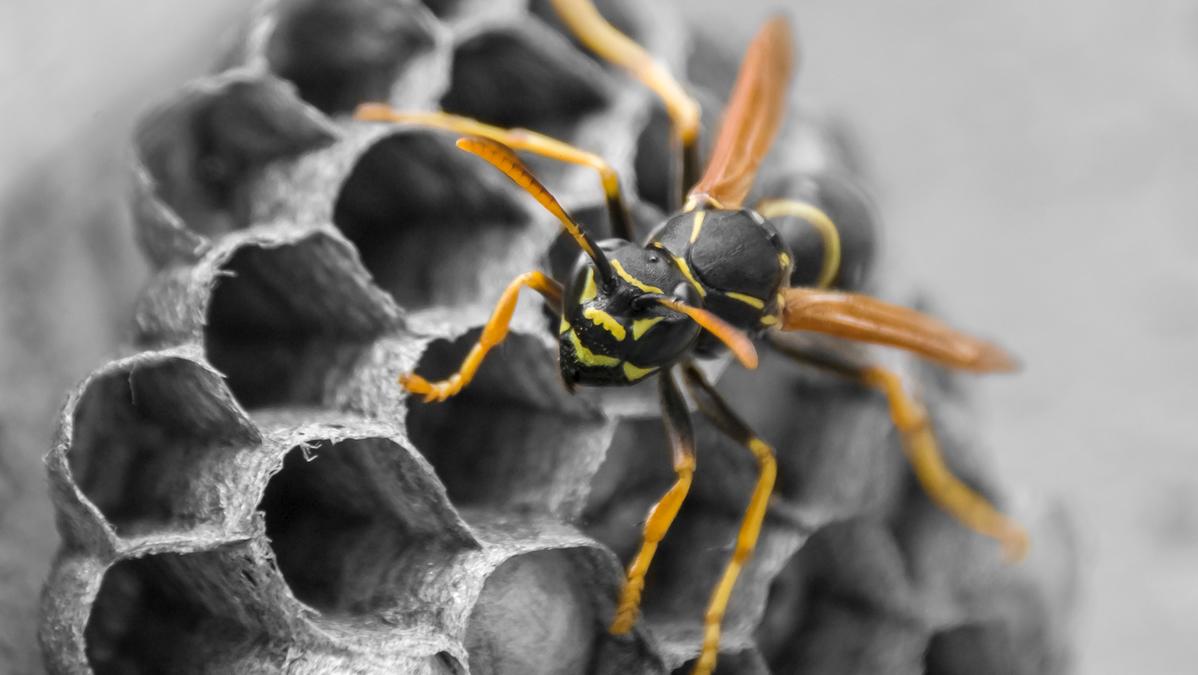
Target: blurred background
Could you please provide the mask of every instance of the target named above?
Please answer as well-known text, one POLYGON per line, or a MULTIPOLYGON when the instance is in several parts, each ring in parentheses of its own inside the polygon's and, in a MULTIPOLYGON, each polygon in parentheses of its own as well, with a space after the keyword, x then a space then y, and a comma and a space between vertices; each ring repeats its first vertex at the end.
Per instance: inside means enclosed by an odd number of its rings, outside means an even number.
MULTIPOLYGON (((1198 274, 1198 1, 1144 3, 1068 0, 980 3, 801 0, 689 1, 691 19, 743 45, 762 18, 781 5, 795 20, 802 47, 797 100, 846 116, 859 133, 883 215, 888 262, 933 296, 940 312, 965 328, 999 338, 1025 360, 1025 372, 980 383, 982 423, 1004 477, 1030 498, 1057 496, 1070 507, 1082 533, 1083 597, 1077 624, 1077 673, 1193 673, 1198 658, 1198 274)), ((243 2, 169 3, 8 0, 0 5, 0 373, 0 671, 37 672, 34 617, 39 589, 57 541, 40 460, 52 441, 56 411, 69 388, 119 349, 147 270, 135 247, 124 207, 126 140, 136 116, 183 81, 207 70, 221 40, 246 12, 243 2)))

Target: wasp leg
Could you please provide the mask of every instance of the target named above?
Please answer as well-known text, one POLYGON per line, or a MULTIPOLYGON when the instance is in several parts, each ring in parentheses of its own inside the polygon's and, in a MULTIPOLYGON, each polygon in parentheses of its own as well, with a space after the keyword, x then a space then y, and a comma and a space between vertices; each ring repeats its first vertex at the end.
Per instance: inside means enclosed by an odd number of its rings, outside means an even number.
POLYGON ((673 463, 677 478, 673 485, 651 509, 645 523, 641 548, 628 567, 627 576, 610 630, 614 634, 624 634, 630 630, 638 613, 645 577, 658 545, 668 531, 689 491, 695 467, 694 441, 692 425, 688 411, 671 373, 667 371, 658 378, 664 426, 673 452, 673 463))
POLYGON ((506 129, 481 122, 474 119, 442 112, 419 112, 397 111, 384 104, 368 103, 358 107, 354 118, 361 120, 412 124, 446 130, 469 136, 478 136, 498 142, 516 150, 524 151, 568 163, 591 167, 599 173, 614 237, 635 241, 630 216, 615 169, 601 157, 560 140, 526 129, 506 129))
POLYGON ((946 465, 931 427, 926 408, 906 390, 899 374, 878 365, 858 365, 832 356, 803 349, 771 335, 771 342, 782 352, 801 362, 817 366, 856 380, 884 394, 888 400, 891 418, 902 436, 904 452, 920 485, 931 500, 968 528, 999 542, 1007 559, 1014 563, 1025 557, 1029 544, 1027 532, 1021 525, 1001 513, 982 496, 954 476, 946 465))
POLYGON ((824 255, 817 283, 818 288, 829 288, 839 271, 841 260, 841 244, 838 228, 822 209, 805 202, 787 199, 766 199, 758 203, 755 210, 766 218, 789 216, 796 217, 811 225, 821 237, 824 248, 824 255))
POLYGON ((757 436, 729 406, 691 361, 682 368, 688 389, 700 410, 724 433, 750 450, 758 462, 759 474, 755 487, 743 517, 732 556, 710 598, 704 617, 704 636, 701 652, 693 671, 694 675, 708 675, 715 667, 723 618, 739 573, 753 552, 759 537, 776 477, 776 462, 773 448, 757 436))
POLYGON ((698 147, 697 143, 700 129, 700 106, 682 87, 669 72, 668 68, 603 18, 590 0, 553 0, 554 7, 563 21, 582 43, 602 58, 624 69, 650 89, 661 99, 672 122, 681 150, 681 188, 678 193, 679 203, 682 193, 699 179, 698 147))
POLYGON ((408 392, 423 395, 426 402, 442 401, 457 394, 472 380, 489 350, 503 341, 507 335, 510 322, 522 287, 527 287, 540 293, 554 307, 560 308, 562 292, 561 285, 538 270, 522 274, 512 281, 504 291, 491 316, 486 324, 478 341, 472 348, 457 371, 447 379, 431 383, 424 378, 413 373, 401 376, 398 381, 408 392))

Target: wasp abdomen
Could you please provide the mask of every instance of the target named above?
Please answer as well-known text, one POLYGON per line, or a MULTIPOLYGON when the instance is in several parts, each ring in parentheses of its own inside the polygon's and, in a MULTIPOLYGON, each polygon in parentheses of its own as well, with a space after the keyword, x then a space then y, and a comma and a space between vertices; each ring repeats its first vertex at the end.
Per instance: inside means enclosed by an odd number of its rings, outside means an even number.
MULTIPOLYGON (((823 211, 834 224, 838 232, 840 248, 839 268, 830 283, 833 288, 858 291, 868 288, 877 245, 878 225, 873 203, 863 188, 850 177, 826 172, 808 174, 793 174, 771 182, 769 194, 779 197, 804 202, 823 211)), ((816 228, 797 215, 771 215, 771 221, 796 259, 790 285, 798 287, 816 286, 827 249, 816 228)))

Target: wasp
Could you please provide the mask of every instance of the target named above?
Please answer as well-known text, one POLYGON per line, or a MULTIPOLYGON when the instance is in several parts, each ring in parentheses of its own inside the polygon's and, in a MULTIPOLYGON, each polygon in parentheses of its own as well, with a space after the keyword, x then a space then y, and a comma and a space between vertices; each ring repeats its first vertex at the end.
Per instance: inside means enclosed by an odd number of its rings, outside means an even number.
MULTIPOLYGON (((698 410, 754 456, 759 472, 728 563, 711 595, 703 620, 702 646, 693 673, 707 675, 715 668, 722 620, 739 573, 754 552, 776 476, 775 450, 746 424, 695 364, 729 351, 746 369, 757 367, 755 340, 793 331, 805 331, 903 349, 945 366, 976 372, 1013 371, 1016 362, 999 346, 960 332, 920 312, 833 287, 841 261, 837 226, 817 203, 783 198, 767 200, 750 209, 743 204, 783 117, 793 63, 793 42, 788 22, 780 16, 769 20, 753 39, 745 55, 703 172, 699 171, 700 108, 665 67, 608 23, 588 0, 552 0, 565 25, 594 53, 629 72, 660 97, 671 121, 678 210, 637 244, 617 173, 600 156, 533 131, 503 128, 441 112, 402 112, 380 104, 365 104, 356 111, 357 119, 424 125, 459 133, 458 147, 491 163, 554 215, 582 251, 565 285, 538 270, 519 275, 503 292, 491 317, 456 373, 436 382, 408 372, 398 380, 408 392, 432 403, 454 396, 470 383, 489 351, 504 340, 521 288, 539 293, 557 318, 560 371, 566 386, 623 386, 656 377, 676 479, 646 517, 641 547, 630 564, 609 631, 627 634, 637 618, 645 576, 657 549, 688 495, 696 465, 692 421, 678 381, 682 382, 698 410), (616 238, 597 241, 581 227, 518 158, 517 150, 594 168, 599 174, 616 238), (793 216, 820 233, 819 270, 797 270, 795 260, 813 260, 809 244, 790 244, 771 220, 793 216), (794 285, 794 279, 811 279, 810 285, 794 285)), ((1026 532, 946 469, 924 407, 907 392, 899 375, 881 365, 836 363, 832 369, 884 394, 916 477, 932 500, 968 527, 999 542, 1010 559, 1022 558, 1028 544, 1026 532)), ((819 363, 820 359, 793 347, 783 352, 819 363)))

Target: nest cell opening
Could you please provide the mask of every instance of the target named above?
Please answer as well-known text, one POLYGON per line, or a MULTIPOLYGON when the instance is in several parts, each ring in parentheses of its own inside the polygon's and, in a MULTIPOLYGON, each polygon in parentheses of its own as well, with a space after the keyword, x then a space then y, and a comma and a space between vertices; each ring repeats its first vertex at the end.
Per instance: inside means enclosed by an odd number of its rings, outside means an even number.
MULTIPOLYGON (((926 675, 956 675, 960 674, 995 675, 1013 672, 1029 672, 1016 667, 1020 660, 1016 646, 1019 641, 1003 623, 995 622, 969 624, 937 633, 931 639, 925 658, 926 675)), ((1054 670, 1042 662, 1037 669, 1054 670)), ((1024 641, 1024 647, 1031 641, 1024 641)))
POLYGON ((361 102, 390 100, 392 87, 408 62, 434 49, 434 39, 419 15, 420 7, 387 0, 342 0, 338 2, 326 2, 322 0, 285 0, 277 11, 278 23, 266 48, 266 57, 275 72, 296 84, 302 98, 327 114, 351 112, 361 102))
POLYGON ((550 50, 538 43, 554 35, 505 30, 481 33, 462 42, 455 50, 452 72, 452 85, 440 102, 444 110, 478 119, 504 127, 522 127, 567 138, 573 122, 586 114, 600 110, 609 102, 602 71, 573 50, 550 50))
MULTIPOLYGON (((670 120, 660 100, 654 99, 650 112, 637 137, 634 161, 637 194, 641 199, 667 214, 675 212, 682 205, 672 202, 677 198, 672 195, 680 178, 679 171, 675 167, 677 148, 672 141, 674 134, 670 120)), ((692 87, 688 89, 701 106, 701 118, 703 125, 697 144, 701 172, 710 158, 711 146, 723 115, 722 104, 704 91, 692 87)), ((684 190, 688 190, 691 186, 685 186, 684 190)))
POLYGON ((333 130, 297 98, 290 85, 268 74, 220 76, 182 90, 175 100, 152 113, 137 128, 135 140, 138 156, 152 177, 155 196, 176 213, 192 230, 210 236, 230 231, 244 225, 240 189, 246 174, 255 166, 331 142, 333 130))
POLYGON ((343 185, 334 208, 333 221, 360 252, 362 262, 377 283, 408 310, 476 302, 482 293, 494 293, 496 284, 505 284, 522 270, 507 269, 524 257, 519 250, 529 223, 527 213, 516 200, 520 196, 516 189, 501 182, 507 180, 484 162, 457 149, 451 136, 419 131, 389 135, 375 144, 360 158, 343 185))
POLYGON ((489 576, 470 617, 465 641, 472 673, 491 675, 546 675, 589 672, 592 661, 595 657, 597 637, 602 629, 595 604, 593 583, 580 573, 586 562, 578 560, 580 551, 552 550, 534 552, 514 557, 505 562, 489 576))
MULTIPOLYGON (((609 425, 596 415, 586 413, 560 382, 555 358, 538 339, 523 335, 512 335, 489 355, 472 384, 462 393, 442 403, 424 403, 414 398, 409 401, 407 427, 413 444, 431 463, 453 502, 460 506, 543 513, 569 518, 582 509, 591 480, 611 439, 609 425)), ((476 329, 453 341, 434 341, 417 365, 414 371, 438 380, 455 369, 480 334, 476 329)))
POLYGON ((195 589, 179 577, 178 570, 185 554, 165 553, 119 561, 106 571, 84 631, 85 651, 89 665, 97 675, 143 672, 178 672, 210 659, 233 645, 253 639, 250 631, 230 621, 213 618, 191 596, 195 589))
POLYGON ((225 390, 219 376, 190 361, 172 358, 106 374, 93 381, 80 399, 74 417, 73 443, 67 458, 76 484, 121 536, 139 536, 175 529, 205 516, 179 499, 194 478, 195 467, 213 453, 230 452, 258 441, 257 433, 239 412, 225 390))
POLYGON ((637 194, 641 199, 668 213, 675 205, 671 205, 672 195, 676 178, 672 164, 673 150, 671 143, 672 132, 669 119, 664 110, 659 106, 654 106, 647 122, 639 133, 634 161, 637 194))
POLYGON ((420 505, 432 501, 430 484, 409 480, 387 481, 391 474, 384 469, 387 457, 403 451, 387 439, 372 438, 337 442, 322 441, 290 450, 284 459, 282 469, 270 479, 259 507, 265 516, 266 532, 279 570, 295 597, 328 618, 363 620, 402 607, 405 598, 415 591, 405 587, 397 570, 412 566, 413 555, 423 560, 441 550, 446 557, 463 544, 449 532, 445 514, 432 513, 420 505))
POLYGON ((439 19, 445 20, 460 15, 462 8, 473 4, 468 0, 422 0, 422 3, 439 19))
POLYGON ((329 373, 349 363, 376 337, 385 331, 394 319, 384 297, 373 288, 344 248, 321 236, 293 244, 269 248, 247 246, 237 251, 223 267, 210 301, 204 336, 206 352, 211 363, 224 374, 236 398, 247 408, 284 404, 319 405, 326 390, 329 373))

